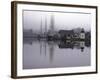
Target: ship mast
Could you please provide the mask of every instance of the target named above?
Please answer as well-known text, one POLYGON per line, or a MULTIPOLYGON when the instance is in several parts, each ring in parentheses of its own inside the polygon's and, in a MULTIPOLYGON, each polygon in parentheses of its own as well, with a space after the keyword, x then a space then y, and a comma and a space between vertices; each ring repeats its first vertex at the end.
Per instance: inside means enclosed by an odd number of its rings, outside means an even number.
POLYGON ((53 33, 54 33, 54 16, 55 15, 51 14, 51 21, 50 32, 53 33))

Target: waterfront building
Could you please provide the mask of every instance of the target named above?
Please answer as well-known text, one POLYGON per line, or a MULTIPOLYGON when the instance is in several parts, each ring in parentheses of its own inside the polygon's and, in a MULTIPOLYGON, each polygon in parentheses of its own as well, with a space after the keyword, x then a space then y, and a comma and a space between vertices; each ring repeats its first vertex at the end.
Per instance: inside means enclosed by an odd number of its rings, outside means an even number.
POLYGON ((60 37, 62 40, 69 40, 73 39, 74 32, 72 31, 74 30, 61 30, 59 31, 60 37))
POLYGON ((85 32, 83 28, 82 29, 80 33, 80 39, 84 40, 85 38, 85 32))

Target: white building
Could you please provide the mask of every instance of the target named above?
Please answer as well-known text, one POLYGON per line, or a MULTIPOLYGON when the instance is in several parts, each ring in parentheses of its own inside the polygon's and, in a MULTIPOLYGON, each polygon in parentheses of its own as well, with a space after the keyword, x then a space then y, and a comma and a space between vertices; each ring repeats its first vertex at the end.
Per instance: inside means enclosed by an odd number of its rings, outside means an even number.
POLYGON ((80 33, 80 39, 85 39, 85 32, 83 28, 82 29, 80 33))

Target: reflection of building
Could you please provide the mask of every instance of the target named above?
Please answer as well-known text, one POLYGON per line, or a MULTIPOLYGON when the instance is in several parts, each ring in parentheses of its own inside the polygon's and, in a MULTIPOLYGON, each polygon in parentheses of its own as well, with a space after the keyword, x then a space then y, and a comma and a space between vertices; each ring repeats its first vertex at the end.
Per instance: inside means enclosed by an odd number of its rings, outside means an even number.
POLYGON ((62 41, 60 42, 59 47, 59 48, 63 49, 64 48, 68 48, 75 49, 73 48, 81 49, 82 53, 84 50, 85 46, 85 42, 83 41, 72 41, 68 40, 70 41, 64 41, 66 42, 62 41))
POLYGON ((82 53, 84 50, 85 46, 85 42, 84 41, 80 41, 80 46, 82 53))
POLYGON ((72 42, 70 41, 60 41, 59 46, 59 48, 69 48, 73 49, 73 45, 74 46, 72 42))

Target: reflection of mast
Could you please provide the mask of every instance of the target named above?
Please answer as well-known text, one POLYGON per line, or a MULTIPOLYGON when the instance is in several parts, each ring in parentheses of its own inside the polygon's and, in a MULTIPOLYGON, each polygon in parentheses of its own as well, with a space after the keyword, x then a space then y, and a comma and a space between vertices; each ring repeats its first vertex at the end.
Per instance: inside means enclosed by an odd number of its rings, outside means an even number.
POLYGON ((46 42, 44 42, 44 47, 45 53, 44 51, 46 57, 46 42))
POLYGON ((53 41, 52 41, 49 46, 50 58, 51 63, 53 61, 54 51, 54 45, 53 41))
POLYGON ((53 56, 54 52, 54 47, 53 44, 50 48, 50 59, 51 63, 53 59, 54 54, 53 56))
POLYGON ((42 53, 42 42, 40 40, 40 56, 42 53))

